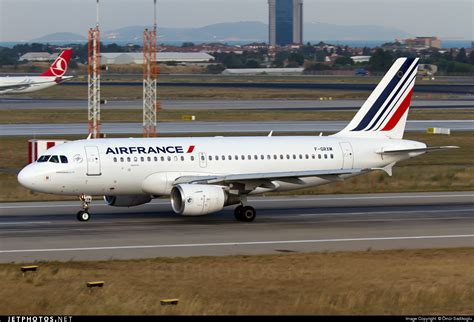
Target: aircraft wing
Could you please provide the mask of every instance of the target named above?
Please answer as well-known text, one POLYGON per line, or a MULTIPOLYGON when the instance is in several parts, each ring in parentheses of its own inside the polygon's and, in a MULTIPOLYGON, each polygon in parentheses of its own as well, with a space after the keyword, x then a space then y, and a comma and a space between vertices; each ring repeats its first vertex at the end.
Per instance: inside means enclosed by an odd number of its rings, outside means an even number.
POLYGON ((369 171, 369 169, 336 169, 332 170, 319 170, 301 171, 281 172, 259 173, 255 173, 215 176, 186 176, 180 177, 175 180, 174 185, 187 183, 212 184, 241 183, 245 184, 251 181, 268 181, 279 180, 298 179, 304 177, 319 177, 330 180, 338 180, 338 175, 351 174, 357 174, 369 171))
POLYGON ((376 152, 376 153, 381 154, 398 154, 402 153, 419 152, 430 152, 443 150, 452 149, 456 149, 460 147, 458 146, 440 146, 436 147, 432 147, 420 148, 410 149, 390 150, 381 150, 376 152))

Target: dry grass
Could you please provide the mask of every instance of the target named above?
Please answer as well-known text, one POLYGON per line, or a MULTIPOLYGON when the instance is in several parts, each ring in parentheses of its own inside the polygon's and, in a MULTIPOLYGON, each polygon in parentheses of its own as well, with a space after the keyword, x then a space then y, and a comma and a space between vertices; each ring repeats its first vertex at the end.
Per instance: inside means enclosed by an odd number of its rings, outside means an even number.
POLYGON ((250 256, 207 257, 139 260, 129 261, 46 263, 41 264, 38 272, 22 277, 17 264, 0 265, 0 315, 78 315, 125 314, 129 315, 174 314, 267 314, 274 315, 297 314, 356 314, 445 315, 474 314, 474 248, 452 249, 405 250, 250 256), (87 290, 85 282, 103 279, 106 283, 103 289, 87 290), (160 306, 159 299, 178 298, 181 302, 176 306, 160 306))
MULTIPOLYGON (((460 145, 461 149, 442 152, 429 153, 423 156, 402 162, 394 168, 394 177, 388 177, 384 172, 375 172, 352 178, 343 182, 337 182, 317 187, 281 193, 287 195, 350 193, 435 191, 469 191, 474 190, 474 141, 470 132, 462 133, 456 132, 450 136, 438 135, 431 135, 420 133, 408 133, 405 138, 425 142, 430 146, 449 145, 460 145)), ((29 200, 33 201, 50 200, 71 200, 76 198, 50 195, 32 192, 19 185, 12 170, 20 168, 27 164, 27 139, 15 137, 1 137, 0 141, 3 148, 0 158, 0 167, 8 171, 0 174, 0 202, 29 200)), ((78 139, 77 135, 63 138, 66 139, 78 139)))
MULTIPOLYGON (((161 122, 178 121, 182 121, 182 115, 195 115, 197 121, 247 121, 251 122, 260 121, 329 121, 350 120, 355 115, 355 111, 294 111, 290 110, 159 110, 157 117, 161 122)), ((42 109, 21 110, 13 109, 0 110, 0 124, 16 124, 20 123, 24 124, 51 123, 52 118, 57 123, 82 123, 87 117, 87 111, 76 109, 50 109, 46 110, 42 109)), ((430 120, 437 119, 442 120, 447 119, 470 120, 474 118, 473 110, 463 109, 446 110, 434 109, 415 110, 410 112, 410 120, 430 120)), ((111 109, 103 108, 101 112, 101 118, 103 122, 142 122, 142 111, 139 109, 111 109)))
MULTIPOLYGON (((321 97, 331 97, 334 99, 349 99, 366 98, 369 93, 356 91, 352 92, 345 91, 327 90, 277 89, 237 88, 212 88, 190 87, 178 87, 160 86, 158 83, 158 96, 162 99, 266 99, 318 99, 321 97)), ((44 90, 26 94, 22 96, 27 98, 46 99, 87 99, 87 86, 75 85, 62 85, 49 88, 44 90)), ((127 99, 141 99, 143 96, 143 90, 141 86, 109 86, 103 85, 101 88, 101 97, 108 100, 127 99)))

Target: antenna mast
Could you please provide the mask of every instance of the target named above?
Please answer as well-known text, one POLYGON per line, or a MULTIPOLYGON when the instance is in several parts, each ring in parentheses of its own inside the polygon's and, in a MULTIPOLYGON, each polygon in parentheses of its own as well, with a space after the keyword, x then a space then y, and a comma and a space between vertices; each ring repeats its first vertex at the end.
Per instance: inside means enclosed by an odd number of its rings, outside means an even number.
POLYGON ((100 41, 99 18, 99 0, 96 0, 96 28, 90 28, 88 34, 88 123, 89 133, 93 139, 100 137, 100 68, 100 41))
POLYGON ((154 23, 153 30, 144 29, 143 38, 144 45, 143 46, 143 137, 156 137, 157 131, 157 110, 161 107, 157 99, 157 76, 159 72, 156 59, 157 45, 157 28, 156 5, 156 0, 154 0, 154 23))

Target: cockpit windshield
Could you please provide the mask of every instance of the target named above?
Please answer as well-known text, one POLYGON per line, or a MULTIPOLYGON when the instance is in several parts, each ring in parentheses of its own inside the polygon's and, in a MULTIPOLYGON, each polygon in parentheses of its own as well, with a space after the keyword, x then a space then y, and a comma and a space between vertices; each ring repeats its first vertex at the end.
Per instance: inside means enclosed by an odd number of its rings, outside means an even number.
POLYGON ((62 164, 68 163, 68 160, 66 156, 62 155, 58 156, 56 155, 50 156, 52 155, 44 155, 40 157, 39 157, 37 161, 38 162, 45 162, 60 163, 64 163, 62 164))
POLYGON ((38 162, 47 162, 51 156, 49 155, 44 155, 40 157, 37 161, 38 162))

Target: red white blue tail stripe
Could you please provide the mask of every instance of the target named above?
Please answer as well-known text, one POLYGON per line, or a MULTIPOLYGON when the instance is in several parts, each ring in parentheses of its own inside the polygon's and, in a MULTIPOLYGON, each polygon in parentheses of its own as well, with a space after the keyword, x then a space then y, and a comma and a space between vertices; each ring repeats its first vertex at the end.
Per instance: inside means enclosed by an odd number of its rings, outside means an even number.
POLYGON ((386 131, 394 127, 400 119, 410 104, 410 100, 417 72, 418 58, 407 58, 400 68, 391 79, 377 99, 359 123, 352 131, 375 131, 379 130, 386 131))
POLYGON ((367 137, 377 134, 386 137, 399 138, 403 135, 406 119, 407 112, 409 107, 417 74, 418 58, 399 58, 394 63, 364 104, 354 118, 345 129, 335 135, 362 136, 367 137))

